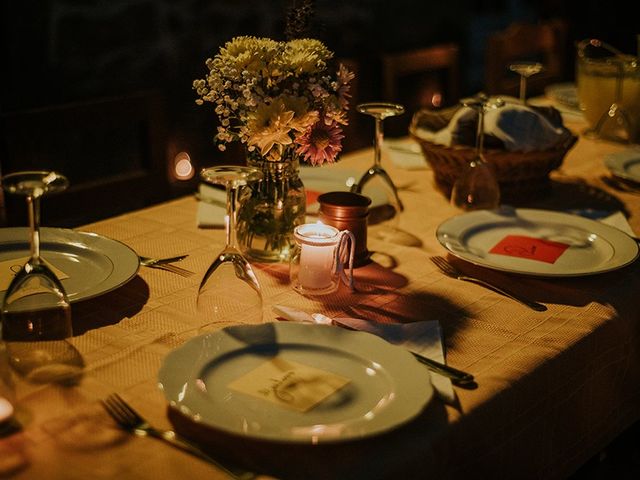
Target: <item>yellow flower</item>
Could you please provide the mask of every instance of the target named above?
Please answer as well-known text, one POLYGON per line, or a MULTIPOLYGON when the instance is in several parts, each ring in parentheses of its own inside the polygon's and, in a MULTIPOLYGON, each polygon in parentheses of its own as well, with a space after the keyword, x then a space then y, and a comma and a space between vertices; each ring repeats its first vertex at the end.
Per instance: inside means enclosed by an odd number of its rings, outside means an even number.
POLYGON ((317 122, 319 118, 319 113, 315 110, 310 110, 309 103, 307 99, 303 97, 297 97, 289 95, 282 95, 280 98, 287 110, 293 111, 294 115, 290 124, 293 129, 299 132, 303 132, 307 130, 307 128, 317 122))
POLYGON ((313 39, 296 39, 287 42, 283 54, 283 60, 284 68, 289 70, 297 74, 304 73, 317 73, 322 71, 327 67, 327 62, 331 59, 333 55, 321 41, 313 39))
POLYGON ((248 144, 258 147, 262 156, 267 156, 270 152, 272 160, 279 160, 283 146, 292 144, 292 139, 289 134, 293 128, 292 123, 295 113, 291 110, 287 110, 282 99, 278 98, 269 104, 260 104, 257 108, 255 112, 250 118, 248 126, 249 135, 248 144), (271 152, 274 147, 276 147, 275 151, 271 152))
POLYGON ((253 73, 259 73, 266 70, 268 65, 277 54, 279 50, 279 45, 276 41, 266 38, 259 38, 248 36, 241 36, 233 39, 225 44, 225 47, 221 49, 217 59, 221 65, 223 65, 234 68, 239 72, 246 71, 253 73))

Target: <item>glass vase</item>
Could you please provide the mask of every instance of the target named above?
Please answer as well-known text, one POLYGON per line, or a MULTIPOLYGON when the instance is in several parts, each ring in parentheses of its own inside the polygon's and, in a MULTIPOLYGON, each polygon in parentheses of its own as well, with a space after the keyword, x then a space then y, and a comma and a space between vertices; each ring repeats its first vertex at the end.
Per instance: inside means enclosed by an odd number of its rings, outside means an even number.
POLYGON ((238 244, 244 255, 251 260, 259 262, 288 262, 295 243, 294 236, 294 228, 305 223, 306 199, 304 186, 299 176, 299 159, 292 150, 284 154, 281 161, 268 161, 254 154, 247 157, 247 165, 261 169, 264 179, 244 188, 239 197, 239 208, 237 216, 237 238, 238 244))

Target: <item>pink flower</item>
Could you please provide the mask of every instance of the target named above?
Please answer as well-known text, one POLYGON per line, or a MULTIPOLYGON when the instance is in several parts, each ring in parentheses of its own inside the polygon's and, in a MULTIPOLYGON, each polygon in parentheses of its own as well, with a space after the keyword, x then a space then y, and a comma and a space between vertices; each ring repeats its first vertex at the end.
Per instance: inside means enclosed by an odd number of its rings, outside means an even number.
POLYGON ((335 121, 327 125, 322 119, 309 128, 301 135, 297 139, 298 147, 296 151, 301 155, 305 161, 314 165, 320 165, 325 162, 330 163, 334 162, 338 154, 342 149, 342 145, 341 141, 344 137, 342 130, 335 121))
POLYGON ((350 91, 350 82, 355 78, 355 74, 347 69, 343 64, 339 64, 339 69, 337 75, 337 83, 338 87, 337 91, 340 107, 344 109, 348 109, 348 101, 351 96, 350 91))

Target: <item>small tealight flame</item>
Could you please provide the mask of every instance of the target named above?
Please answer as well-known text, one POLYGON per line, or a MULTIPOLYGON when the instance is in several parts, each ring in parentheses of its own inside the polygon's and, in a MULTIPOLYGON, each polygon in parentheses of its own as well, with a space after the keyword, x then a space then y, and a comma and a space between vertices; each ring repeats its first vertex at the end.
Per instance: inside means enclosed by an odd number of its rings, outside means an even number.
POLYGON ((177 154, 174 158, 174 170, 175 178, 179 180, 188 180, 193 178, 195 171, 192 164, 190 156, 187 152, 182 151, 177 154))
POLYGON ((11 403, 5 398, 0 396, 0 423, 9 420, 12 416, 14 412, 14 409, 11 403))
POLYGON ((437 107, 441 107, 442 105, 442 95, 440 92, 436 92, 432 95, 431 102, 432 106, 437 107))

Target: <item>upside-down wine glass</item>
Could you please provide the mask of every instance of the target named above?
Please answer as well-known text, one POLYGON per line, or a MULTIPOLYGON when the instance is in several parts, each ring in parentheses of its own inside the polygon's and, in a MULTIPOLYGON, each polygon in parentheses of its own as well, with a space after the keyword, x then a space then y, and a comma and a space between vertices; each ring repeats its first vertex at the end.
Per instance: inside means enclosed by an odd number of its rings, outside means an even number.
POLYGON ((236 323, 240 320, 244 323, 262 323, 263 310, 261 287, 252 267, 239 249, 236 238, 236 221, 238 194, 239 188, 262 179, 262 172, 257 168, 242 166, 219 166, 204 169, 201 173, 201 181, 211 185, 223 185, 226 190, 226 245, 206 271, 199 288, 197 300, 197 309, 203 322, 199 330, 206 331, 209 327, 225 323, 236 323))
POLYGON ((454 183, 451 194, 451 205, 464 210, 490 209, 498 207, 500 200, 500 192, 499 185, 491 166, 485 160, 483 151, 484 135, 484 115, 487 108, 501 108, 505 102, 499 98, 490 98, 483 94, 474 97, 461 100, 462 104, 477 111, 478 117, 475 152, 471 161, 454 183))
POLYGON ((371 197, 375 194, 367 195, 377 187, 387 195, 388 203, 382 206, 372 208, 370 212, 370 222, 373 224, 379 222, 383 224, 372 233, 379 238, 396 243, 414 243, 412 236, 399 230, 396 226, 400 213, 404 210, 404 206, 399 196, 397 188, 389 175, 381 164, 382 148, 384 139, 383 120, 389 117, 400 115, 405 112, 405 108, 400 104, 381 102, 370 102, 356 105, 356 111, 371 116, 375 119, 374 164, 362 175, 358 181, 351 186, 351 191, 371 197))
POLYGON ((68 187, 68 180, 59 173, 47 171, 28 171, 9 174, 2 178, 3 188, 9 193, 25 196, 28 210, 30 254, 26 262, 12 280, 6 292, 2 305, 2 316, 1 337, 5 344, 10 365, 20 376, 33 383, 70 382, 76 379, 83 367, 83 362, 77 350, 66 340, 72 336, 71 309, 65 289, 48 264, 40 255, 40 200, 43 195, 62 191, 68 187))
POLYGON ((519 98, 522 103, 526 105, 526 96, 527 82, 528 78, 541 72, 544 70, 544 66, 540 63, 536 62, 522 61, 521 62, 513 63, 508 66, 510 70, 519 74, 520 75, 519 98))

